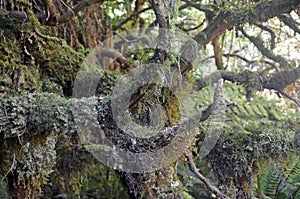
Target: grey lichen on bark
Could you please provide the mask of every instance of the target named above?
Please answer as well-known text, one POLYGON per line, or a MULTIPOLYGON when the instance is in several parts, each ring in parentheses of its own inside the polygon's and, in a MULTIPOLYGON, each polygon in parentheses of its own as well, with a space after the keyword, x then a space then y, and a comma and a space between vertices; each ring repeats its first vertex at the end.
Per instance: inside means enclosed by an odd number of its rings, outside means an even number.
POLYGON ((0 126, 0 133, 4 134, 4 138, 9 138, 21 136, 25 133, 42 133, 51 132, 55 133, 62 132, 75 132, 75 125, 73 121, 72 116, 71 107, 74 100, 70 100, 66 99, 54 94, 48 93, 41 93, 39 94, 30 94, 17 97, 13 97, 6 99, 0 100, 0 109, 1 107, 0 118, 1 121, 0 126))

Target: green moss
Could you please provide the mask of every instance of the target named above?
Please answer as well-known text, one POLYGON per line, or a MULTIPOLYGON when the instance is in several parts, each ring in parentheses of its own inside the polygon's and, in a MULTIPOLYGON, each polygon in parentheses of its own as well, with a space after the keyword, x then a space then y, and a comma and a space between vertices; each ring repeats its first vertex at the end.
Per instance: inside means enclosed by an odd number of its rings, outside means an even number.
POLYGON ((33 28, 40 28, 41 25, 39 21, 31 9, 29 9, 27 13, 28 17, 30 23, 32 24, 33 28))
POLYGON ((57 82, 64 87, 68 82, 72 82, 75 80, 76 74, 82 64, 83 57, 84 57, 82 53, 75 51, 62 41, 62 43, 53 41, 49 41, 46 43, 42 42, 39 38, 36 38, 35 44, 28 46, 31 50, 33 57, 35 57, 35 61, 38 65, 41 75, 45 78, 52 78, 57 82), (39 49, 35 49, 35 45, 39 45, 39 49))

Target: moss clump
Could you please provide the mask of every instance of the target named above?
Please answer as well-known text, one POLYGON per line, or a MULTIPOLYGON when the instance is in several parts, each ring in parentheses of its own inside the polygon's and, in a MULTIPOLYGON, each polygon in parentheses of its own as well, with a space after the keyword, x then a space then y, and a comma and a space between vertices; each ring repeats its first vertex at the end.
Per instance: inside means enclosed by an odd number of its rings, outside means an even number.
MULTIPOLYGON (((216 145, 209 154, 205 158, 210 164, 213 170, 217 176, 219 181, 219 185, 227 185, 228 190, 224 190, 227 192, 234 198, 238 198, 242 195, 237 195, 239 190, 244 194, 251 194, 254 177, 258 170, 257 163, 260 161, 265 161, 284 156, 292 152, 293 148, 294 148, 293 137, 295 133, 295 129, 288 123, 283 121, 281 122, 257 122, 253 121, 245 125, 244 129, 235 125, 224 127, 223 132, 216 145), (237 192, 232 192, 233 190, 237 190, 237 192)), ((200 145, 205 136, 203 132, 198 143, 200 145)))

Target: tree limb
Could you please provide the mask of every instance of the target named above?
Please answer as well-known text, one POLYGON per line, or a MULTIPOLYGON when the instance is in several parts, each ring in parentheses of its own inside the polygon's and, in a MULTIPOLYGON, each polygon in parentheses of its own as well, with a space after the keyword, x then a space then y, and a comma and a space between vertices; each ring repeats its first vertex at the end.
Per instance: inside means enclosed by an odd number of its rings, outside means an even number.
POLYGON ((275 0, 271 1, 262 1, 258 3, 252 7, 239 8, 232 10, 231 8, 220 11, 218 15, 211 20, 207 26, 201 33, 207 37, 198 43, 205 45, 208 44, 211 40, 221 34, 225 31, 237 25, 247 23, 254 23, 267 21, 269 19, 284 13, 288 13, 295 9, 300 3, 299 0, 288 0, 290 1, 282 0, 275 0))
POLYGON ((252 90, 260 90, 265 89, 274 90, 280 93, 284 96, 290 99, 299 105, 300 105, 299 100, 293 98, 289 96, 282 90, 286 87, 300 78, 300 65, 299 67, 289 70, 278 72, 272 76, 268 76, 254 72, 249 71, 245 71, 238 73, 227 71, 220 71, 216 72, 205 78, 197 80, 197 89, 201 89, 207 86, 206 82, 210 82, 215 83, 221 78, 228 81, 239 84, 243 85, 246 89, 248 88, 252 90))
POLYGON ((293 19, 290 17, 288 17, 284 15, 279 15, 278 17, 280 20, 294 31, 299 34, 300 34, 300 30, 298 26, 294 24, 297 24, 297 22, 293 19))
MULTIPOLYGON (((271 66, 275 69, 277 70, 275 71, 279 71, 278 67, 273 63, 269 61, 265 60, 250 60, 238 54, 234 53, 226 53, 222 55, 225 57, 236 57, 242 60, 248 64, 263 63, 267 64, 271 66)), ((211 56, 207 57, 201 61, 207 61, 205 60, 210 59, 214 58, 214 56, 211 56)))
POLYGON ((291 66, 286 60, 286 59, 279 55, 275 55, 273 52, 264 46, 262 39, 258 38, 259 37, 249 36, 242 28, 241 31, 245 37, 251 41, 258 49, 261 53, 270 59, 271 59, 278 63, 284 68, 291 68, 291 66))

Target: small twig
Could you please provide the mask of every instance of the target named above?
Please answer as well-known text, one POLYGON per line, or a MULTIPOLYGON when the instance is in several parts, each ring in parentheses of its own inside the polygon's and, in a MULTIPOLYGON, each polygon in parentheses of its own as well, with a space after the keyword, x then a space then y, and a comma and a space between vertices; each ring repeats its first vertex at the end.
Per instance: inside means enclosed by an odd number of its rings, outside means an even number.
POLYGON ((188 158, 189 165, 191 170, 195 175, 195 176, 203 182, 209 190, 222 199, 231 199, 216 188, 216 187, 211 184, 209 180, 202 175, 198 170, 193 160, 192 154, 190 150, 187 150, 185 153, 187 158, 188 158))
POLYGON ((3 181, 6 177, 13 169, 15 165, 15 161, 16 163, 15 158, 15 153, 13 153, 13 161, 11 166, 7 173, 4 175, 1 181, 3 181))

